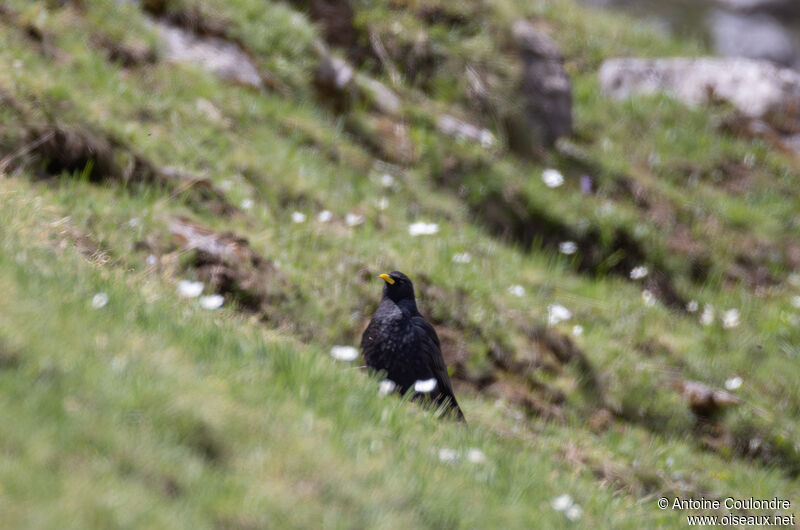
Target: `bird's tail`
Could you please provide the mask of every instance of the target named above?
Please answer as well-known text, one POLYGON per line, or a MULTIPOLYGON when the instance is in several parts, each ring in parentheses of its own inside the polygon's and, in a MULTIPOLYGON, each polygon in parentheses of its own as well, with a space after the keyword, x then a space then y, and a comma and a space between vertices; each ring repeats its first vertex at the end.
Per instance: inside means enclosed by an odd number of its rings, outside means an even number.
POLYGON ((451 414, 453 418, 457 420, 466 424, 467 423, 464 414, 456 400, 455 396, 451 394, 451 395, 442 394, 440 397, 440 403, 445 404, 445 408, 446 414, 451 414))

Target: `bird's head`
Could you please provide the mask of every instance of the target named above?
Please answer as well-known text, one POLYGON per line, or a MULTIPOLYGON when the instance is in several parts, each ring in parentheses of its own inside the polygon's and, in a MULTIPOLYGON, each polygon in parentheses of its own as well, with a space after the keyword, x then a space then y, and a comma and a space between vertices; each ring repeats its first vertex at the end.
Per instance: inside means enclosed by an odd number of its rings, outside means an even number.
POLYGON ((411 280, 404 274, 398 271, 393 271, 387 274, 381 274, 380 277, 385 283, 383 289, 384 296, 385 296, 396 302, 406 299, 414 300, 414 289, 411 280))

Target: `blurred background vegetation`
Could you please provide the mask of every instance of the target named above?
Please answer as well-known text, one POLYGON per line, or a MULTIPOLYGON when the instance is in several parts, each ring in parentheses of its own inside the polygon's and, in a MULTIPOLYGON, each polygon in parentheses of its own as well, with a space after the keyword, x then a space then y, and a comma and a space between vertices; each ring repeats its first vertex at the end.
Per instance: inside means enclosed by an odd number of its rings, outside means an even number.
POLYGON ((790 1, 616 2, 601 6, 564 0, 364 1, 164 0, 1 0, 0 10, 0 313, 0 512, 9 528, 516 528, 684 526, 686 513, 656 508, 658 497, 780 498, 800 503, 800 285, 799 102, 796 10, 790 1), (435 413, 378 392, 378 381, 331 348, 355 346, 380 297, 379 273, 400 269, 414 280, 421 311, 436 327, 468 427, 438 420, 435 413), (775 36, 725 47, 729 33, 775 36))

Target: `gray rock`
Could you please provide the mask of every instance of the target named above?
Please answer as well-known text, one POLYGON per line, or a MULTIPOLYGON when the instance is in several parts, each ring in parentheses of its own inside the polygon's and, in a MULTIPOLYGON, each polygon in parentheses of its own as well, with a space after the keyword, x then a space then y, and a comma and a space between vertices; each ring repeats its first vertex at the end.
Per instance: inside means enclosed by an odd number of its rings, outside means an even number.
POLYGON ((341 92, 347 90, 354 77, 354 70, 346 61, 340 58, 328 55, 324 55, 320 60, 317 72, 316 80, 318 84, 326 87, 335 92, 341 92))
POLYGON ((756 59, 765 59, 786 66, 792 66, 795 61, 795 52, 796 42, 791 32, 772 16, 764 14, 741 14, 718 10, 714 10, 709 14, 708 22, 713 41, 714 48, 720 55, 732 57, 746 57, 756 59))
POLYGON ((319 60, 314 82, 320 96, 331 103, 340 111, 347 109, 356 100, 362 100, 368 103, 382 114, 397 116, 402 113, 402 101, 398 95, 382 83, 364 74, 359 73, 345 60, 331 54, 327 47, 322 42, 316 42, 315 47, 319 60))
POLYGON ((454 117, 448 114, 442 114, 437 117, 436 126, 438 131, 448 136, 463 140, 467 140, 478 143, 485 148, 490 148, 497 142, 494 136, 488 129, 482 128, 454 117))
POLYGON ((715 3, 727 9, 743 12, 751 13, 756 12, 764 12, 800 15, 800 6, 796 0, 715 0, 715 3))
POLYGON ((599 77, 602 89, 607 94, 616 98, 624 98, 638 94, 666 93, 691 106, 717 100, 727 101, 746 117, 762 119, 781 129, 800 129, 800 72, 776 66, 769 62, 738 58, 673 58, 649 60, 645 59, 628 58, 607 60, 600 68, 599 77))
POLYGON ((563 59, 558 45, 548 36, 524 20, 519 20, 512 26, 512 35, 523 63, 521 89, 521 93, 525 106, 525 118, 524 129, 518 125, 509 127, 509 140, 512 146, 527 151, 540 146, 552 146, 559 137, 572 134, 572 93, 570 80, 563 68, 563 59))
POLYGON ((394 92, 381 82, 364 75, 359 75, 356 79, 356 83, 361 93, 368 101, 374 105, 376 109, 385 114, 394 115, 399 115, 402 109, 402 101, 394 92))
POLYGON ((262 80, 258 70, 243 50, 236 44, 219 38, 195 35, 179 27, 166 24, 160 21, 153 21, 155 26, 162 41, 164 57, 167 61, 192 63, 229 81, 262 88, 262 80))

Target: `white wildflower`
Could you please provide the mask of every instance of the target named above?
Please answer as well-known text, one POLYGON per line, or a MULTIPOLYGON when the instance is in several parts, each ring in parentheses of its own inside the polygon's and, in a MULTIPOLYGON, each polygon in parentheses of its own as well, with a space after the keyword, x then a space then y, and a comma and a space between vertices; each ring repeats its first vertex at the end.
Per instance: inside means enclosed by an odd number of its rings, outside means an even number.
POLYGON ((455 263, 467 263, 471 262, 471 256, 468 252, 464 252, 462 253, 458 253, 453 255, 452 260, 455 263))
POLYGON ((96 309, 100 309, 106 306, 109 300, 108 294, 104 292, 97 292, 93 297, 91 303, 92 308, 96 309))
POLYGON ((800 308, 800 296, 793 296, 791 300, 791 302, 792 306, 796 308, 800 308))
POLYGON ((564 178, 561 172, 555 169, 545 169, 542 173, 542 180, 545 184, 547 186, 551 188, 556 188, 560 186, 564 183, 564 178))
POLYGON ((551 500, 551 507, 557 511, 565 511, 574 504, 572 497, 568 494, 563 494, 551 500))
POLYGON ((743 381, 741 377, 736 376, 730 378, 725 381, 725 388, 730 391, 738 390, 742 385, 743 381))
POLYGON ((705 326, 709 326, 714 322, 715 314, 713 306, 709 305, 705 305, 702 313, 700 317, 700 323, 705 326))
POLYGON ((388 173, 384 173, 381 177, 381 185, 386 188, 390 188, 394 185, 395 181, 394 177, 390 174, 388 173))
POLYGON ((327 223, 331 221, 333 217, 333 213, 328 210, 323 210, 318 214, 317 219, 319 222, 323 223, 327 223))
POLYGON ((641 295, 643 303, 648 307, 653 307, 656 303, 656 298, 650 290, 643 290, 641 295))
POLYGON ((699 305, 697 301, 696 300, 692 300, 688 302, 686 306, 686 310, 689 312, 695 312, 699 309, 699 305))
POLYGON ((575 325, 574 327, 573 325, 572 331, 573 335, 577 336, 581 336, 582 335, 584 331, 583 327, 579 325, 575 325))
POLYGON ((377 208, 381 211, 382 211, 386 210, 389 206, 389 201, 387 197, 383 196, 377 202, 377 208))
POLYGON ((352 213, 348 213, 345 217, 345 224, 350 227, 354 227, 363 224, 365 220, 364 216, 358 214, 352 213))
POLYGON ((110 367, 113 373, 120 373, 125 370, 128 363, 127 359, 122 356, 118 355, 111 359, 110 367))
POLYGON ((548 316, 548 325, 553 326, 563 321, 569 320, 572 316, 572 312, 562 305, 558 304, 551 304, 547 306, 548 316))
POLYGON ((523 286, 516 284, 518 285, 513 285, 508 288, 508 292, 514 296, 521 297, 525 295, 525 290, 523 286))
POLYGON ((204 309, 210 310, 214 310, 219 309, 223 305, 225 300, 223 295, 218 294, 211 294, 213 295, 204 296, 199 299, 199 305, 204 309))
POLYGON ((581 518, 583 513, 581 506, 577 504, 573 504, 564 512, 566 517, 571 521, 575 521, 581 518))
POLYGON ((429 393, 435 390, 437 386, 437 380, 434 378, 423 380, 417 380, 414 384, 414 388, 415 392, 420 393, 429 393))
POLYGON ((199 281, 184 280, 180 280, 177 285, 178 294, 182 297, 187 298, 195 298, 201 295, 203 291, 204 287, 203 282, 199 281))
POLYGON ((395 382, 389 379, 383 379, 379 384, 378 395, 383 396, 388 395, 394 392, 397 386, 395 382))
POLYGON ((630 279, 634 280, 638 280, 643 278, 647 276, 649 272, 648 268, 645 266, 637 266, 630 271, 630 279))
POLYGON ((577 252, 577 248, 578 248, 576 243, 572 241, 564 241, 559 244, 559 252, 566 255, 571 255, 577 252))
POLYGON ((438 233, 439 229, 439 225, 435 223, 428 223, 420 221, 411 224, 408 229, 410 236, 428 235, 432 235, 438 233))
POLYGON ((245 210, 251 210, 254 205, 254 201, 249 198, 245 198, 241 203, 241 208, 245 210))
POLYGON ((231 180, 227 179, 222 181, 221 181, 218 186, 222 191, 229 191, 232 189, 233 183, 231 180))
POLYGON ((490 131, 486 129, 482 129, 480 132, 480 144, 484 149, 488 149, 492 147, 495 143, 495 139, 494 135, 490 131))
POLYGON ((146 259, 146 264, 151 267, 157 265, 158 263, 158 259, 155 255, 151 254, 149 254, 146 259))
POLYGON ((132 217, 128 222, 128 226, 131 228, 137 228, 141 226, 141 219, 138 217, 132 217))
POLYGON ((357 348, 350 346, 335 345, 330 349, 330 354, 334 359, 348 362, 353 361, 357 358, 359 353, 357 348))
POLYGON ((455 463, 459 460, 459 456, 457 451, 453 449, 447 448, 441 448, 438 452, 438 456, 440 461, 451 464, 455 463))
POLYGON ((734 308, 723 312, 722 317, 722 322, 723 328, 728 329, 736 327, 740 324, 740 314, 738 310, 734 308))
POLYGON ((486 457, 484 453, 480 449, 474 448, 470 448, 467 452, 466 458, 470 462, 474 464, 480 464, 486 462, 486 457))
POLYGON ((291 214, 291 221, 298 224, 306 221, 306 216, 303 212, 296 211, 291 214))

